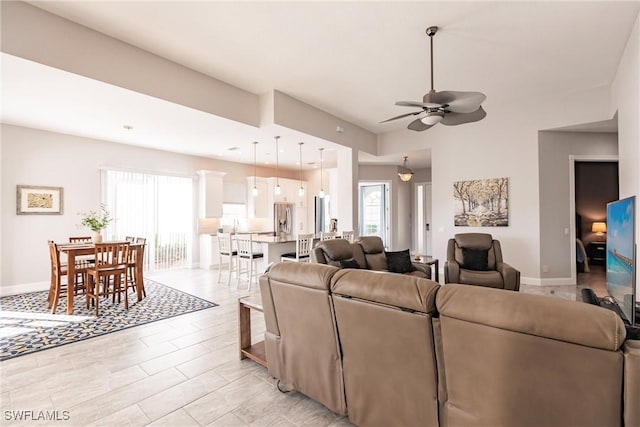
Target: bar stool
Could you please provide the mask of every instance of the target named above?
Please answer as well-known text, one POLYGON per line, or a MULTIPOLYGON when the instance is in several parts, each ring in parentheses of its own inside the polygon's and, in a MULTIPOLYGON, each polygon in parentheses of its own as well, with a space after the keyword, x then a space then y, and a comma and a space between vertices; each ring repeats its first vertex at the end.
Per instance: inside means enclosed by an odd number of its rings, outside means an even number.
POLYGON ((313 243, 314 234, 298 234, 296 241, 296 252, 286 253, 281 256, 281 261, 309 262, 310 258, 310 254, 313 243))
POLYGON ((236 288, 238 288, 242 272, 242 262, 246 262, 247 266, 246 270, 248 283, 247 290, 251 290, 251 283, 253 278, 257 278, 257 261, 265 256, 262 252, 254 252, 253 247, 253 239, 251 234, 245 235, 240 235, 236 234, 235 236, 238 258, 238 262, 237 283, 236 288))
POLYGON ((350 242, 351 243, 353 243, 355 235, 355 232, 353 231, 342 231, 341 235, 342 239, 344 239, 350 242))
POLYGON ((334 239, 337 237, 337 233, 335 232, 327 232, 321 231, 320 234, 320 240, 322 241, 327 240, 334 239))
POLYGON ((233 245, 232 234, 228 233, 217 233, 218 251, 218 274, 217 283, 221 283, 222 257, 228 257, 228 275, 227 286, 230 286, 232 274, 235 270, 238 277, 238 251, 233 249, 233 245))

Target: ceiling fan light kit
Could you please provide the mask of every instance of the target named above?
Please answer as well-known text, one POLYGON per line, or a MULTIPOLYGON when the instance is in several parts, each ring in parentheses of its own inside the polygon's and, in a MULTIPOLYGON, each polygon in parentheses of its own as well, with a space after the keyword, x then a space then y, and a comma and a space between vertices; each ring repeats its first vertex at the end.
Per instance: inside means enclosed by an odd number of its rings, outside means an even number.
POLYGON ((410 116, 420 116, 407 125, 408 129, 416 131, 424 131, 439 123, 444 125, 452 126, 481 120, 487 115, 481 105, 486 98, 485 94, 478 92, 445 91, 437 92, 434 88, 433 51, 433 38, 439 29, 436 25, 427 28, 426 32, 430 40, 430 74, 431 90, 423 96, 422 102, 414 101, 398 101, 395 105, 421 108, 421 110, 403 114, 380 122, 383 123, 410 116))

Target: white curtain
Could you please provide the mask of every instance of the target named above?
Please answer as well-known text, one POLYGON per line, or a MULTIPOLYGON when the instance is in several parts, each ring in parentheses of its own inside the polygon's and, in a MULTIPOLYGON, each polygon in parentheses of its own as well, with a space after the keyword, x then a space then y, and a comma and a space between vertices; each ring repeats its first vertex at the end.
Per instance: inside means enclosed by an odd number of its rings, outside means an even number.
POLYGON ((106 235, 111 240, 123 239, 128 236, 146 238, 145 269, 150 270, 185 267, 191 265, 191 254, 193 226, 192 204, 193 182, 191 178, 158 175, 116 170, 103 170, 105 194, 105 204, 114 219, 107 228, 106 235))

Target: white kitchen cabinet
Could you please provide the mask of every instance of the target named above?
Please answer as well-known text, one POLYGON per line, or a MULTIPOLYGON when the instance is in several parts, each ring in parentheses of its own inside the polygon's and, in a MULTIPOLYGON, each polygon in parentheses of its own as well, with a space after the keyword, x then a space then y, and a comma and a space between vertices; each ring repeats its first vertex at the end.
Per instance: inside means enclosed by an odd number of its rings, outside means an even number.
POLYGON ((199 218, 221 218, 223 210, 223 178, 225 174, 224 172, 203 170, 198 171, 199 181, 199 196, 198 200, 199 206, 199 218))

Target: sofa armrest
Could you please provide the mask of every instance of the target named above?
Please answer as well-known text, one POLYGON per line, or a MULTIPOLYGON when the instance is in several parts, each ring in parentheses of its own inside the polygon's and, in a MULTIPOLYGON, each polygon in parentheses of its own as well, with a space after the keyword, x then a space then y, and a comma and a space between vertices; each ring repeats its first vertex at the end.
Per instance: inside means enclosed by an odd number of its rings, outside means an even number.
POLYGON ((460 271, 460 266, 454 259, 450 259, 444 262, 444 267, 445 283, 459 283, 460 271))
POLYGON ((412 264, 416 270, 425 273, 428 279, 432 278, 430 266, 422 263, 416 262, 412 262, 412 264))
POLYGON ((640 340, 626 340, 622 348, 624 356, 624 426, 636 426, 640 425, 640 405, 637 404, 640 400, 640 340))
POLYGON ((310 255, 310 259, 312 263, 327 264, 327 261, 321 248, 313 248, 311 251, 310 255))
POLYGON ((520 272, 506 263, 502 262, 496 262, 496 270, 499 271, 502 276, 505 290, 509 290, 518 291, 520 284, 520 272))

